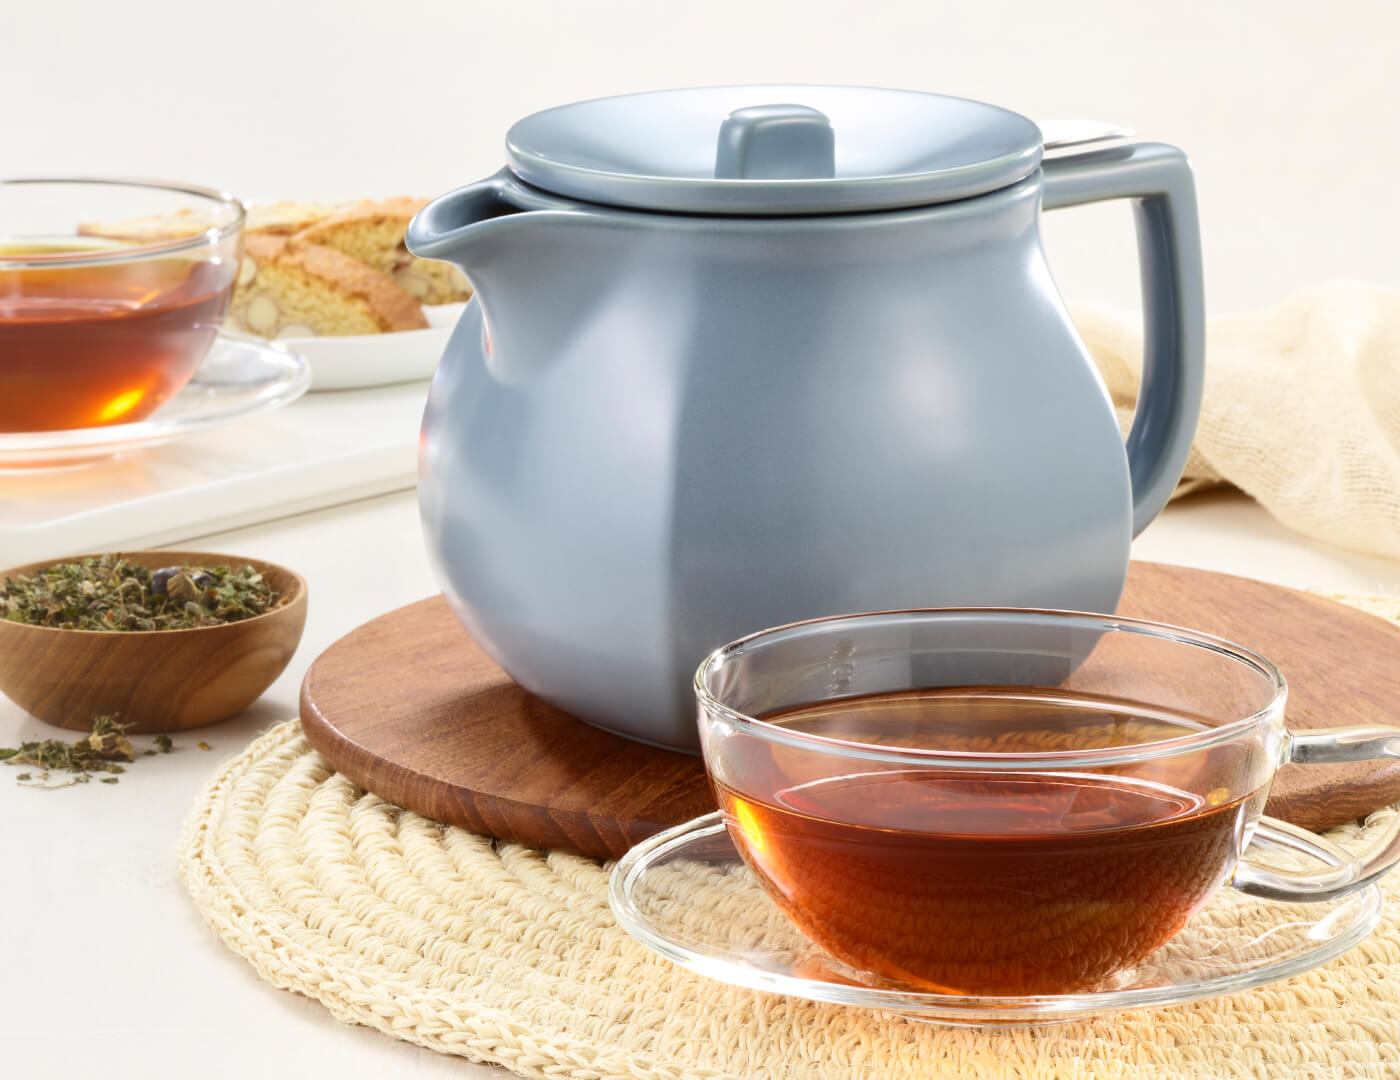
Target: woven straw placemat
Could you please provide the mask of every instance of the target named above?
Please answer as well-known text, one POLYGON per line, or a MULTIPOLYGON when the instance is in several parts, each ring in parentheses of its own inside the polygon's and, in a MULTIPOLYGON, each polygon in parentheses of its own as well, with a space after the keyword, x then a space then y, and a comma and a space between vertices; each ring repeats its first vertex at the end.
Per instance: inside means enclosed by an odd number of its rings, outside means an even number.
MULTIPOLYGON (((1161 1080, 1400 1077, 1400 874, 1386 883, 1387 909, 1379 928, 1357 948, 1317 971, 1260 989, 1219 999, 1048 1027, 993 1030, 947 1028, 880 1013, 801 1001, 727 986, 684 971, 636 943, 614 923, 606 898, 609 867, 587 858, 504 843, 424 819, 365 793, 324 765, 293 721, 277 726, 222 768, 199 797, 182 834, 178 856, 182 878, 216 934, 269 982, 320 1001, 337 1017, 448 1054, 498 1064, 527 1077, 586 1080, 840 1080, 906 1077, 1161 1080)), ((1355 849, 1394 809, 1328 835, 1355 849)))

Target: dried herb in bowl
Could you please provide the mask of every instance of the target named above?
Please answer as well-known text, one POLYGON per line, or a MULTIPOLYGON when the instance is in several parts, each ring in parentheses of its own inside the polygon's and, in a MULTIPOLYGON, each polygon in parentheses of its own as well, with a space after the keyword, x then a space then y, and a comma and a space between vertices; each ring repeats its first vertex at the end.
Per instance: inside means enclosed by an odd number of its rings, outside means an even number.
POLYGON ((132 563, 115 553, 52 565, 31 575, 7 578, 0 590, 0 615, 12 622, 53 628, 98 631, 143 631, 189 629, 236 622, 263 614, 277 606, 281 597, 254 567, 167 567, 155 570, 132 563))

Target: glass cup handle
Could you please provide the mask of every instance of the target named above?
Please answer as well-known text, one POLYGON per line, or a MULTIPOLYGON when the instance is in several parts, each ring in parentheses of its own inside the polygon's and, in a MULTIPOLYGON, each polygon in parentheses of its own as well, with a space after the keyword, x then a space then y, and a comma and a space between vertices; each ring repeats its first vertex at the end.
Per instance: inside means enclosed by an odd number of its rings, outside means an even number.
MULTIPOLYGON (((1364 852, 1339 865, 1311 871, 1293 872, 1264 867, 1241 860, 1230 883, 1241 892, 1267 899, 1295 902, 1326 901, 1363 888, 1400 863, 1400 813, 1396 813, 1379 839, 1364 852)), ((1288 761, 1301 764, 1328 764, 1400 757, 1400 728, 1374 727, 1354 727, 1294 732, 1290 735, 1288 761)))

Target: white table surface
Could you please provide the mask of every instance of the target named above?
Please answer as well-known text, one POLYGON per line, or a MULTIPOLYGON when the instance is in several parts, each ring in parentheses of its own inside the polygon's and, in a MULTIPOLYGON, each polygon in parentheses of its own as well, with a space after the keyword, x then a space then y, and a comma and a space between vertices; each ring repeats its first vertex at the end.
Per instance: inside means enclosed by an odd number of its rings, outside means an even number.
MULTIPOLYGON (((648 0, 534 0, 528 5, 459 0, 347 1, 334 5, 248 0, 220 8, 172 0, 103 5, 57 0, 5 8, 3 67, 8 85, 35 88, 6 115, 0 174, 158 175, 214 184, 253 200, 437 193, 495 171, 510 121, 547 105, 628 90, 734 82, 838 82, 942 91, 1002 103, 1040 119, 1079 116, 1115 121, 1189 149, 1198 173, 1210 309, 1216 313, 1261 305, 1313 281, 1350 276, 1400 285, 1400 223, 1392 192, 1400 156, 1393 120, 1394 72, 1400 64, 1400 6, 1362 0, 1333 5, 1273 0, 1182 0, 1169 6, 1084 0, 952 5, 900 0, 865 8, 840 0, 761 4, 746 0, 667 5, 648 0)), ((294 715, 299 678, 316 654, 362 621, 435 591, 422 550, 412 493, 400 492, 234 531, 211 521, 170 542, 285 562, 307 575, 312 599, 304 641, 287 672, 245 716, 179 742, 179 753, 140 761, 118 783, 45 792, 22 789, 0 768, 0 928, 0 1076, 210 1077, 503 1076, 336 1022, 317 1004, 267 986, 212 936, 177 880, 172 852, 181 819, 215 766, 270 724, 294 715)), ((1296 537, 1243 497, 1224 493, 1173 505, 1138 541, 1134 555, 1264 578, 1299 587, 1400 592, 1400 564, 1348 554, 1296 537)), ((1136 303, 1136 270, 1127 208, 1107 205, 1049 216, 1045 236, 1053 269, 1066 295, 1126 306, 1136 303)), ((0 698, 0 746, 51 734, 0 698)))

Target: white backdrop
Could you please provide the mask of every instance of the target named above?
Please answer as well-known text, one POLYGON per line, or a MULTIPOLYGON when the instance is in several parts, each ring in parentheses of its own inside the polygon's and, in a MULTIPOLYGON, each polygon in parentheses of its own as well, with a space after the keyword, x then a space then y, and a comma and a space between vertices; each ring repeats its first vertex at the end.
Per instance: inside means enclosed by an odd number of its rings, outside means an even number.
MULTIPOLYGON (((208 183, 251 199, 438 193, 496 170, 509 122, 540 107, 611 93, 713 83, 800 81, 856 83, 938 91, 988 100, 1039 118, 1081 116, 1118 122, 1188 149, 1198 169, 1210 307, 1215 312, 1262 305, 1299 286, 1330 277, 1362 277, 1400 285, 1399 124, 1396 113, 1400 44, 1400 7, 1385 0, 1167 0, 1010 0, 964 4, 915 0, 806 0, 802 4, 697 0, 347 0, 341 3, 252 0, 217 5, 199 0, 0 1, 0 74, 8 98, 0 138, 0 174, 80 173, 156 175, 208 183)), ((1137 287, 1127 211, 1116 206, 1052 214, 1046 229, 1052 264, 1068 296, 1134 305, 1137 287)))

